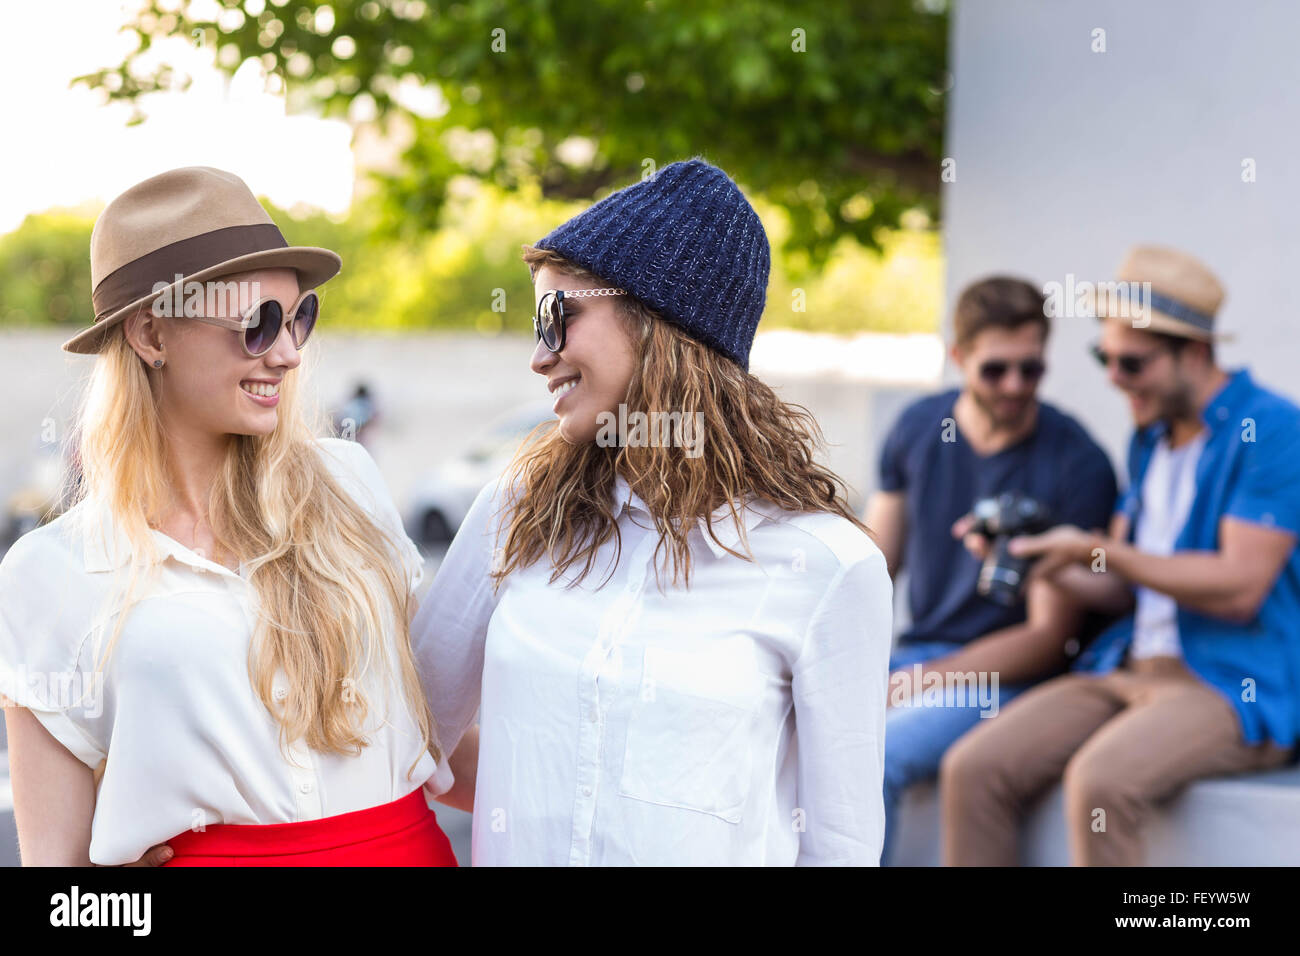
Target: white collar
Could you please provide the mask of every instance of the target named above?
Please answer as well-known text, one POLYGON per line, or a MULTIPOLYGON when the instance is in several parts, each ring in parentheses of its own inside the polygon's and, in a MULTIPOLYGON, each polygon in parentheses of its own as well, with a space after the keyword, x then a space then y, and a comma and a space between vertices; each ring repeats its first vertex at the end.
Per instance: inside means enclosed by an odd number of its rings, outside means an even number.
MULTIPOLYGON (((117 526, 108 507, 88 499, 79 503, 75 508, 84 509, 81 514, 84 546, 84 564, 86 572, 95 573, 114 571, 130 561, 130 543, 125 532, 117 526)), ((162 561, 170 557, 201 571, 216 571, 229 575, 236 575, 230 569, 203 557, 157 529, 150 529, 162 561)))
MULTIPOLYGON (((729 505, 725 503, 710 515, 717 541, 709 534, 707 522, 703 516, 698 519, 699 528, 706 544, 715 557, 720 558, 729 554, 728 549, 738 552, 741 535, 729 505)), ((754 495, 749 495, 743 505, 737 508, 746 535, 763 520, 780 520, 781 510, 754 495)), ((617 475, 613 492, 613 513, 616 520, 624 509, 639 511, 649 517, 650 511, 642 499, 635 493, 622 475, 617 475)))

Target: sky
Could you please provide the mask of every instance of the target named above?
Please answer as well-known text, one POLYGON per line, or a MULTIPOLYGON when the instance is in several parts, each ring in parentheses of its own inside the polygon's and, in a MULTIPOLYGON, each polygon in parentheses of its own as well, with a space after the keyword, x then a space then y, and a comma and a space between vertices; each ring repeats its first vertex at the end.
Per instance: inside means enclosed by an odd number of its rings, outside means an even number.
POLYGON ((213 52, 177 37, 164 49, 170 62, 194 77, 194 85, 184 93, 154 95, 142 103, 147 120, 135 127, 125 125, 132 112, 126 104, 103 105, 98 92, 68 85, 73 77, 117 64, 135 46, 131 37, 118 32, 134 3, 117 0, 46 0, 5 4, 5 29, 0 35, 0 85, 5 91, 6 143, 1 153, 6 186, 0 193, 0 234, 18 226, 26 214, 50 208, 105 202, 136 183, 165 170, 188 165, 216 166, 239 174, 255 192, 286 208, 302 203, 342 215, 352 199, 354 177, 352 130, 343 120, 286 115, 283 95, 269 94, 255 64, 246 64, 229 82, 215 65, 213 52), (57 38, 48 36, 57 24, 57 38))

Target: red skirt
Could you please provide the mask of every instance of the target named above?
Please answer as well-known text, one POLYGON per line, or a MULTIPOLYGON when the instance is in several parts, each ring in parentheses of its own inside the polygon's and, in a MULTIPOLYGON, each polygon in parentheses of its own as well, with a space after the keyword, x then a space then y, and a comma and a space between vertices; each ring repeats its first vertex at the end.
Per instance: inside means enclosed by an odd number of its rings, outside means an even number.
POLYGON ((437 824, 434 811, 428 807, 422 786, 392 803, 310 821, 260 825, 216 824, 200 832, 184 831, 167 842, 174 854, 165 866, 458 866, 448 838, 437 824))

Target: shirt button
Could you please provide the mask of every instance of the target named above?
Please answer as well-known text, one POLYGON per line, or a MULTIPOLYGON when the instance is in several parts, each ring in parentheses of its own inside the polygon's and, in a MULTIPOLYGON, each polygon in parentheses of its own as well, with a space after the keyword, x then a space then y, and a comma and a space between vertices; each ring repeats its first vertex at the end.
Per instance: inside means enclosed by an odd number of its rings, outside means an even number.
POLYGON ((308 794, 312 792, 314 788, 313 782, 308 781, 304 781, 299 784, 299 790, 304 794, 308 794))
POLYGON ((589 709, 589 721, 593 723, 598 722, 598 712, 594 707, 589 709))
POLYGON ((277 700, 284 700, 287 696, 287 688, 283 687, 276 687, 273 691, 273 698, 277 700))
POLYGON ((592 794, 592 788, 588 786, 583 788, 583 792, 584 796, 590 797, 592 794))

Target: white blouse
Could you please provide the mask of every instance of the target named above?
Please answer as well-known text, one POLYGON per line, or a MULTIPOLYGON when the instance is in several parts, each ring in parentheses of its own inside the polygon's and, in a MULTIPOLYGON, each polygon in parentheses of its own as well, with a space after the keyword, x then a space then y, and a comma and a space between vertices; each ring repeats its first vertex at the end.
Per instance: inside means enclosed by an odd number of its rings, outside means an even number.
MULTIPOLYGON (((490 579, 501 493, 490 484, 478 496, 417 613, 411 636, 444 748, 451 753, 482 706, 471 854, 475 865, 735 865, 878 864, 884 832, 883 783, 885 708, 892 621, 892 586, 882 553, 862 531, 838 515, 791 513, 754 499, 742 515, 756 564, 727 553, 699 529, 691 529, 693 573, 690 589, 657 589, 652 561, 657 539, 644 503, 619 479, 614 503, 623 552, 614 568, 614 541, 602 545, 588 579, 568 590, 577 569, 551 586, 547 560, 511 574, 494 596, 490 579)), ((741 553, 734 521, 725 505, 713 518, 717 537, 741 553)))
MULTIPOLYGON (((90 677, 117 616, 95 641, 91 629, 107 594, 113 569, 127 563, 126 540, 103 509, 88 524, 101 534, 74 534, 73 511, 91 506, 83 501, 63 516, 19 538, 0 563, 0 692, 27 709, 74 755, 93 769, 106 760, 93 816, 90 860, 110 866, 135 861, 150 847, 192 827, 220 824, 267 824, 311 820, 389 803, 429 781, 432 792, 445 792, 452 780, 445 759, 435 767, 392 675, 366 674, 358 683, 372 705, 368 733, 371 743, 357 756, 323 754, 295 741, 287 758, 278 743, 279 727, 252 687, 247 669, 256 594, 244 576, 209 560, 155 529, 153 533, 163 557, 158 582, 132 610, 100 683, 90 677)), ((424 575, 418 549, 405 536, 399 515, 375 462, 360 444, 342 439, 320 439, 323 460, 346 491, 404 543, 400 558, 413 592, 424 575)), ((278 674, 272 693, 284 694, 284 672, 278 674)))

